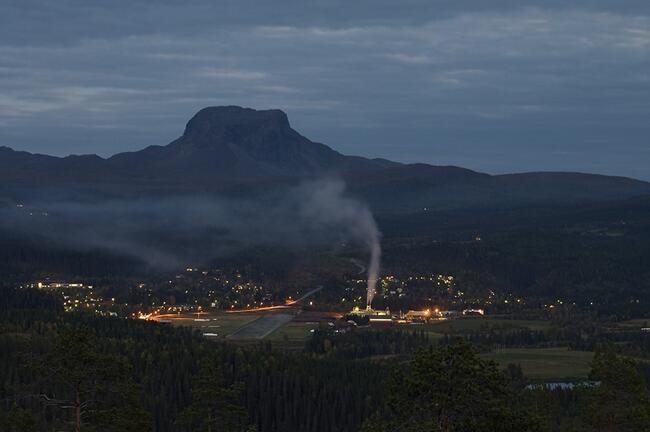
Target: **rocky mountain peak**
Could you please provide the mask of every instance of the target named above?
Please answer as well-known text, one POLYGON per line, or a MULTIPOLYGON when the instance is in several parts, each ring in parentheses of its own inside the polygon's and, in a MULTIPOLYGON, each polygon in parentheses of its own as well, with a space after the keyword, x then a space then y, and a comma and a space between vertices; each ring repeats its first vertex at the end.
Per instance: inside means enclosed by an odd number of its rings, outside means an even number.
POLYGON ((220 107, 209 107, 202 109, 193 116, 187 124, 182 138, 190 140, 194 143, 208 144, 231 143, 237 143, 251 136, 269 135, 285 133, 290 130, 289 122, 286 114, 280 110, 257 110, 235 106, 224 106, 220 107))

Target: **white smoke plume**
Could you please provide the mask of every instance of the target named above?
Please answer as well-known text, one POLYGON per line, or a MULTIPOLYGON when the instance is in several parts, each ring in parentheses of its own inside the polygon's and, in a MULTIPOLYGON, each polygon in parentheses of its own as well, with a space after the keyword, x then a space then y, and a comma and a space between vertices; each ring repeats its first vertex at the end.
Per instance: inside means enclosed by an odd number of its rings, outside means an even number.
POLYGON ((171 269, 202 259, 226 255, 251 246, 276 245, 297 249, 338 245, 349 242, 364 246, 370 254, 368 269, 368 302, 372 301, 379 272, 380 248, 380 234, 372 214, 366 205, 345 194, 345 182, 337 179, 323 179, 277 190, 255 197, 228 198, 216 196, 168 197, 122 200, 104 200, 92 202, 57 200, 39 202, 34 200, 24 207, 0 208, 0 229, 37 235, 53 243, 80 250, 103 250, 140 259, 154 269, 171 269))
POLYGON ((367 271, 367 306, 371 306, 376 290, 376 286, 379 278, 381 251, 380 238, 381 236, 374 218, 368 207, 359 201, 345 195, 345 182, 338 180, 329 180, 309 183, 306 187, 310 193, 302 208, 304 220, 311 221, 316 224, 325 225, 332 229, 343 229, 355 240, 364 244, 370 254, 370 258, 367 271))

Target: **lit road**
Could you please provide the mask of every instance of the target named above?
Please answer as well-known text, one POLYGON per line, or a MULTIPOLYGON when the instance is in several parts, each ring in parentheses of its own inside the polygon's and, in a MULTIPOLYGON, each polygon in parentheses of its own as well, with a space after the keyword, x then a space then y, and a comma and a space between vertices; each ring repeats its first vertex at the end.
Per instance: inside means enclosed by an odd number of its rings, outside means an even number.
POLYGON ((247 309, 229 310, 225 311, 228 313, 242 313, 251 312, 270 311, 274 310, 287 309, 301 302, 322 289, 322 285, 316 288, 309 291, 299 298, 294 300, 290 299, 286 300, 285 304, 283 305, 270 306, 254 308, 247 309))

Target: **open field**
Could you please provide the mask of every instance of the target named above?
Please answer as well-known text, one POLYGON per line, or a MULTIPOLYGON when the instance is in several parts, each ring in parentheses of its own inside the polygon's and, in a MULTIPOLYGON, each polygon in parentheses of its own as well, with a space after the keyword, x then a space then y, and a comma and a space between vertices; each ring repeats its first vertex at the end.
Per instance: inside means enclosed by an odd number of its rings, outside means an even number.
POLYGON ((233 339, 262 339, 270 334, 293 319, 294 315, 285 313, 268 313, 246 324, 228 335, 228 338, 233 339))
POLYGON ((219 311, 220 312, 204 313, 199 316, 195 314, 170 314, 160 315, 158 319, 169 320, 173 326, 188 326, 196 328, 205 333, 216 334, 218 338, 227 338, 235 340, 244 339, 267 339, 283 343, 298 344, 302 345, 305 340, 309 335, 311 329, 317 327, 317 324, 305 322, 290 322, 294 317, 293 313, 263 312, 230 313, 219 311))
MULTIPOLYGON (((292 323, 289 317, 293 317, 292 313, 265 312, 229 313, 220 311, 202 314, 198 319, 196 314, 170 314, 159 317, 171 321, 173 325, 191 326, 197 328, 203 332, 217 334, 219 338, 228 337, 232 339, 252 339, 265 338, 272 341, 294 344, 302 344, 309 335, 311 330, 318 325, 310 321, 302 322, 298 320, 292 323), (276 315, 280 318, 270 318, 276 315), (256 320, 260 321, 253 325, 256 320), (243 330, 250 325, 249 329, 243 330), (269 318, 259 319, 268 316, 269 318)), ((501 318, 483 317, 468 317, 426 324, 416 327, 427 332, 432 339, 441 337, 445 334, 456 334, 460 335, 491 328, 527 328, 535 330, 542 330, 550 327, 550 322, 529 320, 513 320, 501 318)))
POLYGON ((463 334, 490 328, 510 328, 514 329, 521 328, 527 328, 533 330, 544 330, 549 328, 551 324, 549 321, 533 320, 519 320, 485 317, 466 317, 456 319, 446 320, 434 323, 430 323, 423 326, 424 330, 430 333, 445 334, 463 334))
POLYGON ((198 320, 195 314, 166 315, 162 318, 171 320, 172 325, 179 326, 189 326, 197 328, 204 333, 214 333, 221 337, 225 337, 230 334, 249 323, 261 317, 264 313, 244 313, 234 314, 221 312, 202 314, 198 320))
POLYGON ((481 357, 497 362, 501 367, 505 367, 508 363, 520 364, 524 374, 531 379, 542 380, 573 378, 577 378, 582 379, 587 377, 593 357, 593 352, 576 351, 572 351, 565 348, 507 348, 480 355, 481 357))
POLYGON ((311 333, 310 331, 318 327, 318 324, 314 323, 291 322, 273 331, 266 339, 266 340, 287 342, 304 343, 311 333))
POLYGON ((634 328, 639 329, 643 327, 648 327, 650 324, 650 319, 633 319, 629 320, 623 321, 616 323, 616 326, 628 328, 634 328))

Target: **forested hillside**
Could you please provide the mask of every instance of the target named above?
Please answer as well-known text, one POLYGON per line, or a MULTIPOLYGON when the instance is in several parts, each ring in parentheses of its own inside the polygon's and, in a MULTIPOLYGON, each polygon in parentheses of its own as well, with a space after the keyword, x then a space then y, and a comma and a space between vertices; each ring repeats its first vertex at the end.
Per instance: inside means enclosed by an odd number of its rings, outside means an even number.
MULTIPOLYGON (((650 425, 649 392, 642 375, 648 368, 607 348, 596 355, 590 378, 601 383, 596 387, 575 389, 525 389, 528 381, 516 364, 509 365, 504 373, 493 363, 479 358, 472 346, 447 336, 435 344, 421 333, 383 332, 353 335, 337 341, 335 335, 316 334, 302 352, 280 350, 269 343, 239 345, 209 341, 191 329, 133 320, 64 313, 57 301, 37 290, 2 288, 0 316, 0 426, 3 431, 64 430, 101 431, 205 431, 322 432, 371 430, 402 431, 431 431, 499 430, 504 432, 590 430, 596 420, 603 431, 640 431, 650 425), (362 358, 381 354, 383 360, 362 358), (439 410, 429 410, 433 403, 439 410)), ((467 335, 485 350, 494 344, 517 346, 543 343, 552 333, 532 339, 504 327, 467 335), (484 335, 490 334, 511 337, 492 340, 484 335)), ((634 355, 648 356, 644 349, 634 355)))

